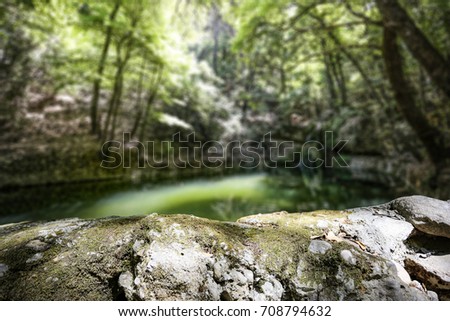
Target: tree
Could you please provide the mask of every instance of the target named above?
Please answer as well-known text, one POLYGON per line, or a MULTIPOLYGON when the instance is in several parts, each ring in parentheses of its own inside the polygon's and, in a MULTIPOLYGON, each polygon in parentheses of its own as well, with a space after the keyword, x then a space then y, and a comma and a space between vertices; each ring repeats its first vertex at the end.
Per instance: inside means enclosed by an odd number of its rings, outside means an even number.
POLYGON ((15 125, 16 119, 19 109, 20 101, 24 96, 28 85, 32 79, 32 63, 31 54, 35 48, 33 40, 27 32, 26 26, 28 16, 34 9, 33 3, 25 0, 5 0, 0 3, 0 128, 11 127, 15 125))
POLYGON ((394 92, 395 99, 400 110, 405 118, 411 126, 425 147, 428 154, 438 170, 441 169, 443 163, 450 159, 450 148, 447 144, 447 140, 444 134, 435 127, 430 124, 426 115, 418 105, 415 100, 415 92, 405 75, 403 64, 403 60, 398 43, 397 29, 394 25, 390 23, 391 18, 384 18, 384 24, 383 47, 383 55, 386 66, 387 74, 394 92))
POLYGON ((113 7, 109 15, 108 20, 105 25, 106 25, 105 34, 105 38, 103 46, 99 60, 97 68, 97 72, 94 78, 93 89, 92 93, 91 106, 91 115, 90 113, 91 121, 91 130, 92 134, 99 134, 100 130, 98 127, 98 104, 102 81, 103 75, 111 41, 113 33, 113 25, 122 3, 122 0, 115 0, 113 7))
POLYGON ((377 5, 383 17, 384 26, 387 28, 394 28, 406 45, 412 54, 425 69, 430 77, 438 88, 440 88, 447 97, 450 98, 450 62, 436 49, 403 8, 399 4, 397 0, 376 0, 377 5))

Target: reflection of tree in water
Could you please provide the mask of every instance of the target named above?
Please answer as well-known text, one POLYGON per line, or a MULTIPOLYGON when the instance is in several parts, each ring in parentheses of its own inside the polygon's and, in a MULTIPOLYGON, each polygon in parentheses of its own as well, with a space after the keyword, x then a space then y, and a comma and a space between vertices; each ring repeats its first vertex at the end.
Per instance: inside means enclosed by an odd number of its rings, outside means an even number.
POLYGON ((269 176, 263 181, 266 188, 265 201, 274 203, 277 211, 282 210, 293 212, 300 212, 318 209, 341 209, 366 205, 371 204, 382 203, 393 197, 393 196, 378 187, 360 183, 340 181, 341 182, 335 182, 328 179, 320 172, 315 175, 290 175, 284 174, 269 176))

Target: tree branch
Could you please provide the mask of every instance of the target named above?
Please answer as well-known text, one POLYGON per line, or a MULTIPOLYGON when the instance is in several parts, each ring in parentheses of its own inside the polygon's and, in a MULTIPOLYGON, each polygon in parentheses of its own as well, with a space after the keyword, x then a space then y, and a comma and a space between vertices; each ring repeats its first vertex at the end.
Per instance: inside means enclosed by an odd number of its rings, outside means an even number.
POLYGON ((396 0, 376 0, 377 5, 383 17, 383 23, 385 27, 395 29, 398 34, 402 39, 415 59, 423 66, 434 83, 439 88, 450 98, 450 72, 449 63, 439 51, 435 48, 424 34, 416 25, 412 19, 396 0))
POLYGON ((349 0, 344 0, 344 5, 349 12, 356 17, 357 17, 363 20, 365 23, 374 25, 379 26, 383 26, 382 21, 374 20, 368 17, 362 13, 354 10, 348 1, 349 0))

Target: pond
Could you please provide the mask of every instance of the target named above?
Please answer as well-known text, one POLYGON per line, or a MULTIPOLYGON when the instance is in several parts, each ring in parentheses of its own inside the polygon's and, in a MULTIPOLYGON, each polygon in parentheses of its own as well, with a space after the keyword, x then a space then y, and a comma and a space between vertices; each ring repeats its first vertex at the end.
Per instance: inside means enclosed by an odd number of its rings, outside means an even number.
POLYGON ((242 174, 225 177, 187 180, 179 182, 129 184, 109 182, 26 188, 0 192, 0 224, 30 220, 48 220, 72 217, 89 218, 97 218, 111 216, 122 216, 143 215, 152 213, 171 214, 191 214, 218 220, 234 220, 246 215, 284 210, 290 212, 296 212, 323 209, 342 209, 383 203, 393 198, 385 189, 379 187, 363 185, 353 182, 346 184, 325 181, 319 177, 304 178, 298 175, 274 175, 259 173, 257 174, 242 174))

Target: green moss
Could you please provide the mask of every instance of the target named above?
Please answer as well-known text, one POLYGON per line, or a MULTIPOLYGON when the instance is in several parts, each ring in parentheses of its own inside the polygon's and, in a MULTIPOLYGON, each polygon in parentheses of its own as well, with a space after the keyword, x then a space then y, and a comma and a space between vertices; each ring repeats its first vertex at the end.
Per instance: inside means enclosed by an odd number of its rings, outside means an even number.
POLYGON ((20 226, 11 226, 7 228, 3 228, 0 234, 0 252, 30 241, 34 239, 38 238, 39 234, 38 233, 40 228, 33 226, 29 227, 29 226, 25 224, 21 224, 20 226))
POLYGON ((351 249, 351 245, 344 243, 332 243, 332 249, 323 255, 308 252, 308 246, 311 241, 311 237, 323 234, 323 230, 317 228, 317 221, 322 220, 331 221, 345 219, 350 212, 344 211, 334 211, 323 210, 306 213, 278 213, 245 217, 238 222, 259 226, 260 229, 249 230, 248 235, 252 241, 260 250, 260 259, 267 270, 286 279, 297 277, 297 269, 300 265, 302 272, 300 278, 301 282, 312 287, 323 286, 325 290, 343 286, 346 280, 353 280, 356 291, 364 291, 363 280, 368 279, 371 272, 370 262, 373 258, 362 252, 358 252, 358 263, 354 265, 347 264, 341 257, 340 252, 344 249, 351 249), (335 276, 341 272, 343 280, 335 276))
MULTIPOLYGON (((0 229, 0 262, 8 265, 10 269, 5 275, 0 285, 0 299, 6 299, 111 300, 118 294, 114 292, 118 277, 124 271, 134 271, 140 258, 133 253, 133 245, 136 240, 143 240, 147 246, 156 240, 167 245, 177 242, 187 247, 198 246, 205 252, 213 254, 215 258, 226 257, 230 262, 231 268, 242 266, 242 252, 251 251, 258 267, 287 282, 298 277, 298 267, 302 270, 300 281, 314 288, 322 284, 325 289, 344 286, 345 281, 336 277, 340 268, 344 279, 353 279, 356 291, 364 291, 362 280, 368 279, 371 272, 370 262, 376 259, 358 251, 356 265, 349 265, 341 259, 340 252, 352 246, 345 243, 333 243, 333 248, 324 255, 309 253, 308 248, 312 236, 324 232, 316 228, 318 220, 332 220, 345 218, 348 213, 339 211, 318 211, 309 213, 295 214, 279 213, 242 218, 238 223, 226 223, 185 215, 151 215, 146 217, 116 218, 89 221, 67 232, 61 232, 56 236, 48 236, 45 242, 52 242, 52 246, 45 252, 42 260, 32 263, 25 262, 36 252, 25 246, 33 239, 45 240, 43 236, 39 236, 39 232, 46 229, 52 230, 52 223, 39 226, 33 225, 11 228, 8 233, 0 229), (8 297, 1 298, 7 292, 8 297)), ((158 272, 156 268, 153 275, 158 278, 158 272)), ((164 278, 164 270, 159 277, 164 278)))
POLYGON ((2 248, 8 246, 7 250, 0 251, 0 262, 7 264, 10 268, 2 281, 10 290, 1 289, 0 293, 9 293, 11 299, 32 300, 55 300, 113 300, 112 283, 122 271, 130 268, 132 245, 125 243, 117 245, 117 241, 122 241, 129 235, 130 242, 133 238, 132 234, 138 217, 129 219, 108 219, 96 221, 89 227, 84 227, 66 232, 62 230, 56 231, 56 236, 39 237, 39 231, 52 226, 33 227, 19 231, 13 232, 3 237, 2 248), (35 262, 25 263, 36 251, 26 246, 33 238, 52 243, 50 248, 43 252, 43 258, 35 262), (29 271, 24 275, 22 271, 29 271))
POLYGON ((282 212, 278 213, 262 215, 255 215, 242 218, 237 222, 259 226, 259 229, 247 229, 247 236, 252 243, 259 248, 260 258, 268 270, 274 273, 288 277, 295 275, 297 270, 297 266, 303 255, 307 252, 307 248, 312 236, 320 235, 324 232, 316 227, 318 220, 328 220, 341 219, 346 217, 349 213, 342 211, 316 211, 307 213, 296 213, 290 214, 282 212))
POLYGON ((344 286, 344 281, 336 276, 341 268, 342 277, 346 280, 353 280, 355 289, 355 291, 365 291, 363 280, 367 280, 372 270, 370 264, 371 261, 376 260, 376 258, 359 251, 357 255, 357 264, 353 265, 349 264, 342 259, 340 252, 345 249, 350 250, 351 246, 344 243, 333 243, 333 248, 325 254, 316 254, 306 251, 303 255, 304 263, 300 280, 305 283, 312 286, 320 284, 326 289, 333 289, 330 293, 336 294, 335 288, 344 286))
POLYGON ((244 248, 243 239, 245 236, 245 229, 234 223, 226 223, 188 215, 158 215, 144 218, 141 222, 141 236, 149 242, 153 240, 148 236, 150 229, 161 233, 159 241, 170 243, 176 240, 187 246, 192 246, 193 242, 199 245, 206 253, 213 253, 218 256, 223 255, 227 255, 232 251, 239 251, 244 248), (177 239, 167 231, 170 226, 176 226, 176 230, 183 231, 186 235, 177 239))

